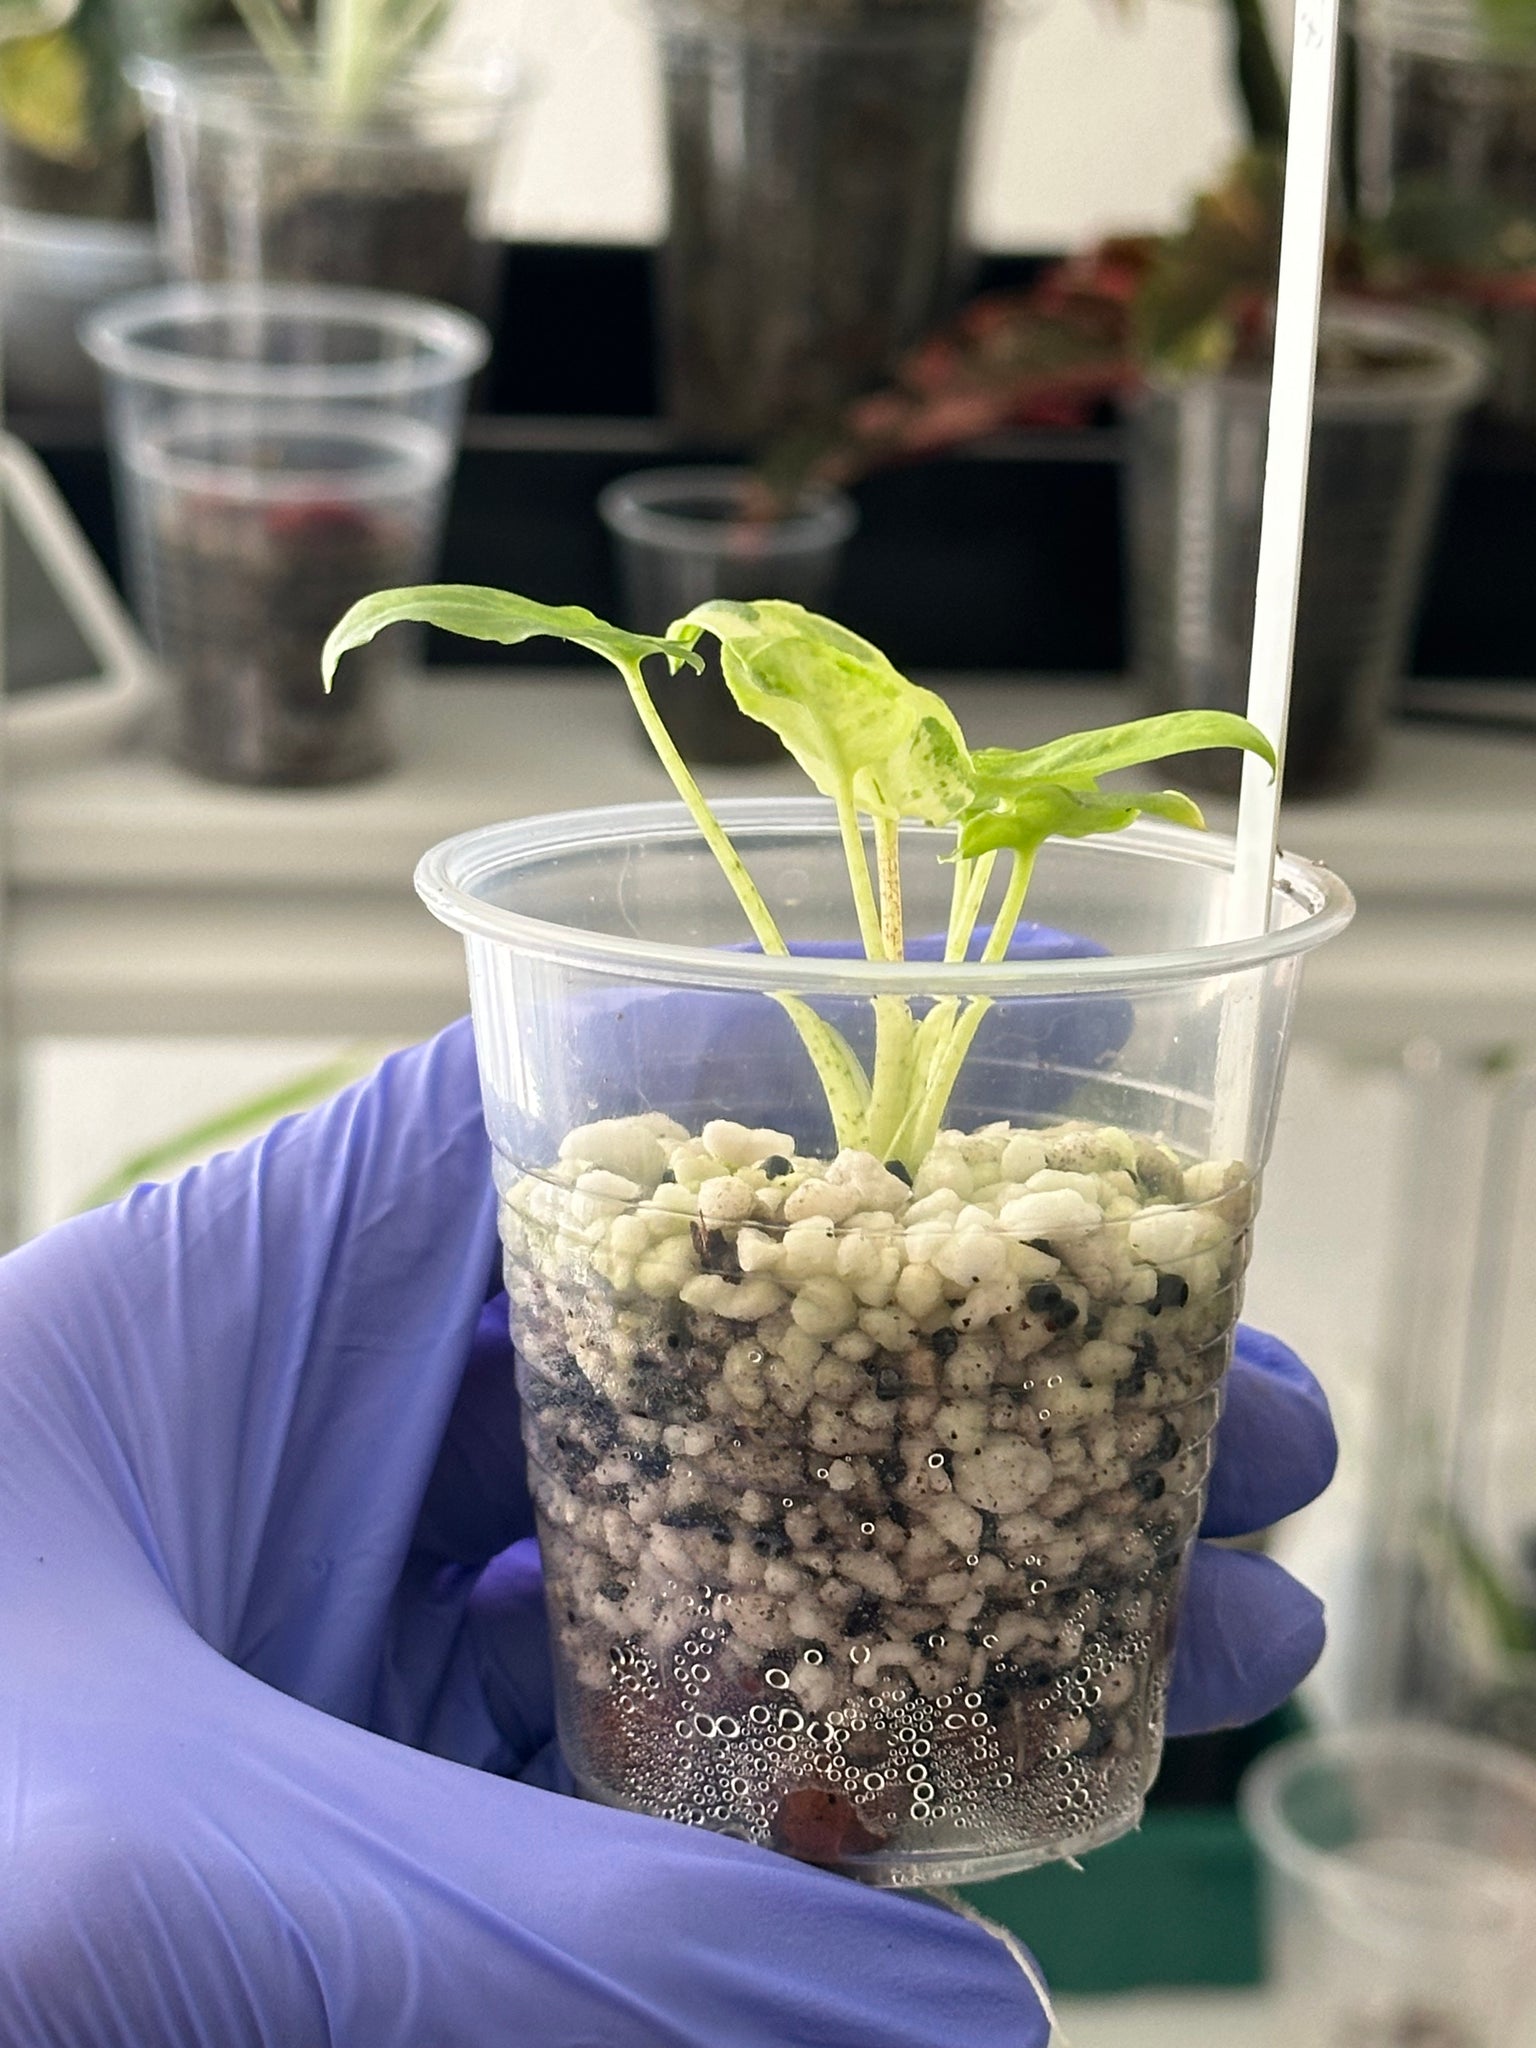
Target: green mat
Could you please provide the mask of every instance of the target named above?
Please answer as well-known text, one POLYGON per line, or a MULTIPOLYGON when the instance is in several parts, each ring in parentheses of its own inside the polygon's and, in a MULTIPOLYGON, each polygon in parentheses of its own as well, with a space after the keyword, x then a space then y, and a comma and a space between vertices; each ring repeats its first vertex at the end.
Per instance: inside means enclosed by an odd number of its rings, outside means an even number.
POLYGON ((1256 1858, 1232 1809, 1219 1808, 1151 1810, 1141 1830, 1090 1854, 1079 1867, 1055 1864, 966 1889, 965 1895, 981 1912, 1012 1929, 1036 1955, 1054 1991, 1065 1994, 1095 1994, 1162 1985, 1244 1986, 1261 1979, 1262 1962, 1256 1858))

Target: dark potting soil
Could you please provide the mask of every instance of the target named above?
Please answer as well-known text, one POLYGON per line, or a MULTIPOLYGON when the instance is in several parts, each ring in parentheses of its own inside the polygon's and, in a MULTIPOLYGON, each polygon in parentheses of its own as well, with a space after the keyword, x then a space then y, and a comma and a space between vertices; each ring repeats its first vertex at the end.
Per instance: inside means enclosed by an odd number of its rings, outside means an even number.
POLYGON ((83 167, 51 160, 25 147, 0 131, 0 202, 25 212, 61 215, 77 219, 148 222, 155 218, 148 154, 140 137, 100 164, 83 167))
POLYGON ((423 521, 411 512, 338 502, 300 504, 241 501, 188 491, 164 494, 156 510, 154 603, 158 636, 171 672, 177 714, 176 750, 185 765, 222 781, 297 786, 344 782, 379 772, 390 762, 383 687, 399 659, 390 636, 347 655, 329 697, 322 690, 319 659, 326 635, 349 605, 372 590, 412 582, 422 573, 423 521))
MULTIPOLYGON (((455 304, 484 318, 494 307, 503 252, 501 246, 474 235, 471 225, 472 190, 468 180, 395 186, 373 183, 348 185, 290 181, 287 189, 268 195, 257 228, 261 275, 272 282, 314 282, 391 290, 455 304)), ((244 275, 245 263, 234 259, 220 192, 204 189, 195 237, 208 276, 244 275)), ((315 175, 320 177, 325 166, 317 161, 315 175)))

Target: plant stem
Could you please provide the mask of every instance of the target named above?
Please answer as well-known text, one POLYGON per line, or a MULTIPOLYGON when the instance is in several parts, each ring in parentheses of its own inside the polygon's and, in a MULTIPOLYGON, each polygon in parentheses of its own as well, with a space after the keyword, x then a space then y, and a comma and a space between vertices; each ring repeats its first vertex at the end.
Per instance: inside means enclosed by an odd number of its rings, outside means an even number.
POLYGON ((645 732, 678 793, 723 872, 765 953, 786 956, 789 950, 766 903, 736 849, 715 818, 658 713, 637 662, 618 664, 645 732))
POLYGON ((881 928, 886 956, 894 961, 904 959, 903 914, 899 840, 900 820, 876 815, 874 823, 881 928))
POLYGON ((1014 852, 1006 892, 981 956, 982 964, 996 964, 1005 959, 1019 920, 1035 862, 1036 851, 1030 853, 1014 852))
MULTIPOLYGON (((938 1008, 924 1022, 928 1043, 920 1046, 913 1064, 918 1079, 911 1106, 896 1135, 895 1143, 905 1161, 914 1165, 932 1146, 960 1071, 985 1014, 993 1006, 991 997, 976 997, 961 1006, 949 1003, 947 1016, 935 1024, 938 1008)), ((1034 851, 1014 854, 1007 889, 980 959, 984 965, 995 965, 1005 959, 1021 915, 1036 856, 1034 851)), ((964 924, 964 942, 967 946, 987 880, 983 876, 980 892, 967 887, 969 923, 964 924)), ((989 864, 995 857, 989 854, 982 859, 989 864)))
POLYGON ((842 1036, 803 999, 779 992, 769 992, 788 1015, 817 1073, 833 1122, 835 1140, 838 1148, 859 1148, 865 1145, 871 1090, 857 1057, 842 1036))
POLYGON ((916 1076, 915 1054, 917 1031, 907 1000, 891 993, 875 997, 876 1045, 871 1090, 867 1108, 864 1147, 883 1159, 892 1156, 890 1148, 904 1119, 916 1076))
POLYGON ((253 41, 274 70, 291 88, 302 87, 306 72, 304 49, 278 0, 236 0, 238 11, 253 41))
POLYGON ((996 860, 996 854, 989 852, 973 860, 962 860, 957 864, 945 953, 946 962, 954 965, 965 959, 996 860))
POLYGON ((853 893, 861 940, 867 959, 878 960, 892 957, 886 952, 880 912, 876 900, 856 808, 847 793, 840 793, 836 800, 839 829, 853 893))
POLYGON ((416 4, 407 7, 384 47, 384 57, 377 67, 380 77, 388 77, 413 50, 426 31, 443 11, 443 0, 416 0, 416 4))

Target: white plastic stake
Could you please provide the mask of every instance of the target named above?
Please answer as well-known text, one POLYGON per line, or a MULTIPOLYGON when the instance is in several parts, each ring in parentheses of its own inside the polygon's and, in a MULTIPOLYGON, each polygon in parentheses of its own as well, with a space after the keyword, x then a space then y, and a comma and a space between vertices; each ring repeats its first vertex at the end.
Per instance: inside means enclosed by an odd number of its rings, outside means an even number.
POLYGON ((1236 859, 1228 906, 1228 937, 1246 937, 1268 929, 1285 751, 1303 538, 1327 215, 1339 0, 1296 0, 1274 350, 1249 682, 1248 716, 1273 742, 1281 765, 1273 779, 1258 758, 1245 753, 1236 834, 1236 859))
MULTIPOLYGON (((1251 753, 1243 756, 1233 872, 1227 899, 1225 937, 1235 939, 1262 934, 1269 926, 1283 778, 1303 540, 1327 220, 1339 0, 1296 0, 1275 331, 1247 714, 1274 744, 1278 765, 1274 775, 1251 753)), ((1242 1158, 1249 1145, 1259 992, 1251 974, 1229 993, 1222 1021, 1217 1067, 1213 1151, 1217 1157, 1242 1158)))

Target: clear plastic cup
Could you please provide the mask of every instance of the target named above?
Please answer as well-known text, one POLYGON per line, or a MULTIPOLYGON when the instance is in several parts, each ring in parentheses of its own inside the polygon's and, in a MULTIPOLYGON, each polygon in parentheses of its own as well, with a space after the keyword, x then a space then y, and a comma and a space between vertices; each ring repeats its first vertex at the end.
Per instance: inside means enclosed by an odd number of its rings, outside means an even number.
POLYGON ((1399 1722, 1296 1738, 1273 1749, 1251 1769, 1240 1792, 1244 1817, 1264 1856, 1272 1965, 1284 2013, 1310 2048, 1522 2048, 1536 2037, 1536 1765, 1504 1745, 1424 1724, 1399 1722))
POLYGON ((136 608, 168 673, 174 710, 173 751, 189 767, 220 780, 297 785, 346 781, 381 770, 391 758, 387 698, 400 673, 401 640, 394 635, 347 666, 327 698, 319 680, 324 637, 350 603, 376 589, 416 582, 429 573, 436 553, 468 381, 489 351, 485 329, 462 313, 402 297, 321 287, 182 286, 122 298, 86 321, 81 338, 105 375, 109 440, 136 608))
POLYGON ((158 212, 168 267, 187 279, 356 285, 448 301, 487 319, 493 314, 502 252, 488 221, 488 198, 527 84, 521 72, 504 62, 424 58, 389 81, 362 116, 339 121, 276 75, 260 53, 234 48, 139 60, 134 68, 149 120, 158 212))
MULTIPOLYGON (((672 622, 708 598, 783 598, 822 609, 836 580, 844 547, 858 525, 858 511, 847 494, 827 485, 806 486, 791 509, 775 517, 760 516, 751 506, 752 473, 741 466, 657 468, 621 476, 599 494, 598 510, 615 543, 625 621, 633 630, 663 635, 672 622)), ((652 689, 679 750, 691 761, 739 763, 777 758, 780 744, 768 728, 743 716, 728 692, 711 642, 702 648, 704 669, 657 675, 652 689)))
POLYGON ((982 0, 904 0, 900 6, 742 6, 735 0, 655 0, 669 184, 668 233, 660 254, 660 343, 668 412, 679 433, 696 445, 740 446, 828 430, 849 402, 887 380, 905 350, 935 326, 958 298, 971 266, 960 228, 961 200, 969 169, 974 91, 994 10, 982 0))
MULTIPOLYGON (((1421 311, 1338 305, 1326 308, 1308 484, 1306 549, 1300 589, 1286 753, 1286 788, 1293 797, 1332 794, 1356 787, 1368 774, 1403 674, 1429 547, 1459 424, 1479 396, 1487 375, 1484 352, 1464 327, 1421 311), (1340 351, 1357 362, 1347 373, 1335 366, 1340 351)), ((1269 371, 1246 368, 1199 376, 1156 376, 1131 408, 1126 533, 1132 571, 1132 665, 1149 710, 1246 707, 1269 400, 1269 371)), ((1173 770, 1181 780, 1237 794, 1237 755, 1216 750, 1180 757, 1173 770)))
MULTIPOLYGON (((433 914, 463 933, 553 1630, 562 1750, 589 1797, 738 1834, 883 1885, 984 1878, 1085 1849, 1135 1826, 1160 1754, 1170 1631, 1205 1477, 1302 956, 1349 920, 1349 892, 1324 871, 1282 860, 1268 936, 1218 944, 1232 845, 1146 822, 1112 839, 1048 843, 1036 870, 1041 957, 993 966, 939 964, 940 943, 895 966, 848 958, 847 874, 831 806, 806 800, 722 803, 719 816, 804 957, 768 960, 743 946, 740 912, 681 806, 638 806, 497 825, 448 841, 423 858, 416 883, 433 914), (977 1027, 934 1150, 901 1171, 833 1144, 827 1108, 796 1026, 798 997, 868 1056, 876 1004, 950 1002, 977 1027), (1217 1074, 1231 1072, 1233 1015, 1252 1018, 1237 1127, 1227 1102, 1217 1150, 1217 1074)), ((942 832, 904 831, 908 931, 943 934, 950 885, 942 832)))

